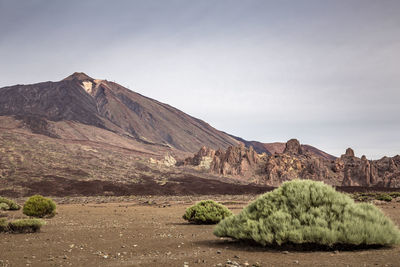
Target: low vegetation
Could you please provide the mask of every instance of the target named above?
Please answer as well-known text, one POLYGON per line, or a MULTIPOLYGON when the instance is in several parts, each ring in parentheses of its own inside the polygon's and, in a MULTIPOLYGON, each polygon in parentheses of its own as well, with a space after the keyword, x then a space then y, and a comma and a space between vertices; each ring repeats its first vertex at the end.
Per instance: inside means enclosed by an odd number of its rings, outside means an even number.
POLYGON ((56 213, 56 205, 54 201, 49 198, 46 198, 40 195, 34 195, 29 198, 25 203, 23 207, 23 213, 28 216, 35 217, 43 218, 44 217, 53 217, 56 213))
POLYGON ((0 203, 0 211, 2 211, 9 210, 9 206, 5 203, 0 203))
POLYGON ((284 183, 281 187, 261 196, 245 208, 237 215, 222 220, 215 228, 214 235, 221 237, 229 237, 240 240, 252 240, 263 245, 281 245, 286 243, 303 244, 334 245, 338 244, 355 245, 392 245, 400 243, 400 232, 392 221, 388 218, 376 207, 367 203, 357 203, 345 194, 337 192, 334 188, 323 183, 307 180, 296 180, 284 183))
POLYGON ((0 210, 19 210, 21 208, 17 203, 12 200, 2 197, 0 197, 0 210))
POLYGON ((8 223, 6 218, 0 218, 0 232, 6 232, 8 229, 8 223))
POLYGON ((22 233, 30 233, 39 231, 41 227, 45 224, 45 222, 39 219, 21 219, 8 222, 5 218, 1 218, 0 221, 0 232, 22 233))
POLYGON ((11 232, 22 233, 36 232, 40 230, 41 227, 45 224, 43 220, 37 219, 21 219, 13 221, 12 221, 8 223, 8 226, 11 232))
POLYGON ((219 222, 223 219, 232 215, 230 210, 224 206, 212 200, 204 200, 189 208, 188 208, 182 218, 192 223, 201 224, 215 224, 219 222))
POLYGON ((383 201, 390 202, 397 199, 400 200, 400 192, 390 192, 386 193, 380 192, 364 192, 360 193, 354 193, 350 196, 355 200, 361 202, 369 202, 375 200, 379 200, 383 201))

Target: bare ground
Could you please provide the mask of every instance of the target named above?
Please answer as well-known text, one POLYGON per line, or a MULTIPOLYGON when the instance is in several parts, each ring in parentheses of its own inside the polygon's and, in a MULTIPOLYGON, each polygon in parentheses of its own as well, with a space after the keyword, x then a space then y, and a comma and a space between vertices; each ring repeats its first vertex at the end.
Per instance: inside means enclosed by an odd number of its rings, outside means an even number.
MULTIPOLYGON (((257 264, 261 266, 400 266, 400 248, 364 248, 348 250, 339 247, 330 250, 314 248, 272 247, 267 248, 218 238, 212 235, 214 225, 194 225, 186 223, 181 217, 187 207, 201 199, 212 198, 226 205, 236 213, 250 201, 254 199, 255 195, 230 196, 224 196, 134 197, 108 197, 56 198, 58 204, 58 214, 47 222, 40 233, 28 234, 0 234, 0 266, 184 266, 185 261, 189 266, 225 266, 228 260, 236 262, 242 266, 257 264), (109 201, 119 201, 113 204, 109 201)), ((400 226, 400 202, 378 205, 381 209, 400 226)), ((9 219, 23 217, 22 212, 7 212, 9 219)))

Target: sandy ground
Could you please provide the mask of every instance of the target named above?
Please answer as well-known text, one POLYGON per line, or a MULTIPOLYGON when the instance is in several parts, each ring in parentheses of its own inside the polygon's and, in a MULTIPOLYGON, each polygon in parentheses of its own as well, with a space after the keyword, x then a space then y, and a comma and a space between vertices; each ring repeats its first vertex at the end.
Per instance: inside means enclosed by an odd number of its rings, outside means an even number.
MULTIPOLYGON (((218 238, 212 235, 214 225, 194 225, 186 223, 181 217, 187 207, 195 202, 194 197, 165 198, 159 197, 146 200, 142 198, 116 203, 99 203, 98 199, 89 203, 59 204, 57 216, 48 220, 40 233, 26 234, 10 234, 0 233, 0 266, 194 266, 280 266, 400 266, 400 247, 346 251, 302 251, 285 248, 266 248, 218 238), (230 262, 238 265, 228 265, 230 262)), ((254 196, 214 196, 237 214, 254 196)), ((400 226, 400 203, 389 203, 378 206, 400 226)), ((8 212, 9 219, 22 217, 22 212, 8 212)))

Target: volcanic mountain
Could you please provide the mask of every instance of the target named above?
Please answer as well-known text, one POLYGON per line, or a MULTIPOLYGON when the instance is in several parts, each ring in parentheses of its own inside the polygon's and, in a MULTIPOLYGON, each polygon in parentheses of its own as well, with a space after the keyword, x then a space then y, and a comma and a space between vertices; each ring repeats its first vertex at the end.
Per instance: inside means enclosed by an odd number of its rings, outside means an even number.
POLYGON ((224 133, 215 129, 205 122, 190 116, 168 105, 146 97, 132 91, 116 83, 105 80, 94 79, 83 73, 77 72, 58 82, 46 82, 29 85, 18 85, 0 88, 0 115, 13 115, 22 120, 35 132, 54 137, 62 137, 62 133, 57 133, 57 130, 47 126, 48 122, 71 121, 104 129, 136 140, 143 143, 174 148, 186 152, 195 152, 203 145, 215 148, 226 148, 231 145, 238 145, 239 141, 224 133))

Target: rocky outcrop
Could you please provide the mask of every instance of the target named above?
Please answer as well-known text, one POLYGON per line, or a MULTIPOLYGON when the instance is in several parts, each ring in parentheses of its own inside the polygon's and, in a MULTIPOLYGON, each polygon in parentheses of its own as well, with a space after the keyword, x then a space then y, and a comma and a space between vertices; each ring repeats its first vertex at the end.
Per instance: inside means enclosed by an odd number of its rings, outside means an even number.
POLYGON ((242 143, 241 145, 228 147, 226 151, 220 149, 216 151, 209 148, 203 147, 199 150, 199 152, 192 157, 187 158, 182 162, 178 163, 178 165, 188 165, 197 166, 216 174, 225 175, 240 176, 243 178, 250 178, 259 168, 259 164, 261 161, 261 157, 252 147, 246 148, 242 143))
POLYGON ((304 148, 297 139, 291 139, 285 144, 285 148, 282 153, 276 153, 272 155, 260 155, 256 153, 252 147, 247 148, 243 145, 234 147, 230 147, 225 151, 219 150, 217 151, 204 147, 192 158, 187 158, 184 163, 186 165, 201 166, 207 166, 207 170, 216 174, 238 176, 256 183, 277 186, 285 181, 299 178, 323 181, 328 184, 337 186, 390 187, 400 187, 400 155, 392 158, 386 157, 379 160, 371 161, 364 156, 360 158, 356 157, 354 151, 350 148, 339 158, 330 160, 304 148), (208 161, 208 165, 203 163, 208 161))
POLYGON ((331 165, 331 161, 316 155, 304 149, 298 140, 292 139, 287 142, 283 153, 277 153, 266 158, 265 173, 262 178, 263 179, 262 183, 277 186, 281 184, 282 182, 299 178, 302 179, 309 179, 323 181, 329 184, 339 185, 341 181, 339 177, 335 176, 331 165))
POLYGON ((299 141, 296 139, 291 139, 286 143, 285 148, 283 152, 285 154, 298 155, 302 155, 303 153, 303 151, 299 141))
POLYGON ((344 177, 342 185, 347 186, 368 186, 391 187, 400 187, 400 156, 398 155, 392 158, 388 157, 383 157, 382 159, 370 161, 363 155, 361 159, 354 156, 345 156, 345 155, 341 157, 344 162, 344 177))

